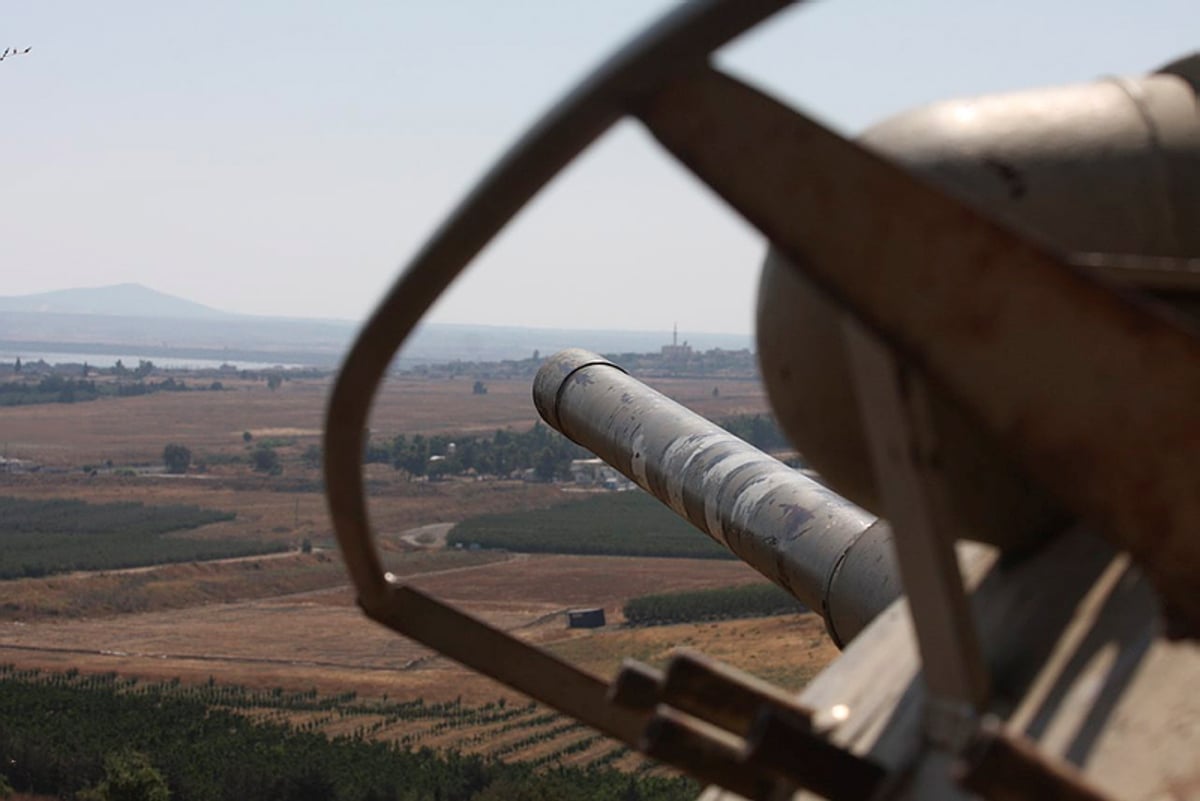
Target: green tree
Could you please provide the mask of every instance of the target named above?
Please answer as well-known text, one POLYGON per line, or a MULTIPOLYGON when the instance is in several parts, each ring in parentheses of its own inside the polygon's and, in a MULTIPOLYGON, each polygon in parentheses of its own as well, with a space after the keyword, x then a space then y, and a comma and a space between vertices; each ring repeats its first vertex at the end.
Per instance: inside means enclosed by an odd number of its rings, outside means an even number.
POLYGON ((417 434, 412 438, 411 442, 403 442, 400 437, 393 441, 393 466, 406 471, 414 476, 421 476, 425 474, 431 453, 428 443, 423 435, 417 434), (403 451, 397 452, 397 442, 403 447, 403 451))
POLYGON ((155 769, 146 755, 138 751, 124 750, 108 754, 104 763, 105 776, 93 789, 79 793, 78 797, 84 801, 169 801, 170 791, 161 773, 155 769))
POLYGON ((475 380, 473 387, 473 395, 486 395, 488 391, 485 383, 481 380, 475 380))
POLYGON ((283 379, 281 375, 277 373, 272 373, 267 376, 267 385, 269 389, 273 391, 278 389, 281 386, 283 379))
POLYGON ((168 472, 174 474, 182 474, 186 472, 191 462, 192 455, 189 449, 185 446, 175 443, 169 443, 164 449, 162 457, 165 466, 168 472))
POLYGON ((282 473, 280 459, 276 451, 270 447, 265 445, 261 445, 252 452, 251 460, 254 470, 274 475, 282 473))
POLYGON ((387 464, 392 462, 392 451, 389 445, 377 442, 368 441, 364 446, 363 463, 378 463, 387 464))
POLYGON ((542 481, 549 481, 553 480, 557 472, 558 462, 552 449, 547 447, 540 452, 535 470, 535 474, 538 479, 542 481))
POLYGON ((307 447, 302 456, 305 465, 311 468, 317 468, 321 466, 323 458, 323 454, 321 446, 316 444, 312 444, 307 447))
POLYGON ((252 433, 247 430, 242 433, 243 442, 248 444, 252 441, 253 437, 252 433))

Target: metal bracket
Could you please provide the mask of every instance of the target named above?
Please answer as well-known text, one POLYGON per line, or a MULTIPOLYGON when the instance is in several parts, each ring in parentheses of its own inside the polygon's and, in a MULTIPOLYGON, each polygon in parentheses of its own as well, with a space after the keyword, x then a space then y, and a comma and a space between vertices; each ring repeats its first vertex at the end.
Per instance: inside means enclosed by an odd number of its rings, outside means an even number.
POLYGON ((647 754, 746 797, 761 798, 790 795, 788 788, 804 788, 833 801, 866 801, 883 783, 887 774, 882 766, 833 743, 816 725, 814 712, 777 687, 695 651, 681 651, 663 672, 628 659, 614 682, 610 695, 615 703, 652 714, 640 744, 647 754))
POLYGON ((926 736, 942 748, 959 751, 974 728, 974 721, 988 699, 988 676, 954 548, 958 533, 938 469, 937 442, 932 428, 924 384, 914 372, 901 364, 880 341, 848 317, 843 326, 859 391, 860 410, 884 504, 895 536, 893 542, 922 661, 922 674, 930 695, 926 711, 926 736))

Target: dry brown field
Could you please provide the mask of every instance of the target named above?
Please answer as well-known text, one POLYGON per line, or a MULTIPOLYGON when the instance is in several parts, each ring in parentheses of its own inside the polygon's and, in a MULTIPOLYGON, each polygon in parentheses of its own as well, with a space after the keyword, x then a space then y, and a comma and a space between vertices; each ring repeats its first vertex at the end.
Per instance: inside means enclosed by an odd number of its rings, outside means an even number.
MULTIPOLYGON (((366 620, 354 604, 332 537, 317 470, 303 464, 301 453, 319 440, 328 380, 290 380, 273 392, 262 382, 231 381, 224 392, 163 393, 139 397, 0 409, 0 438, 7 456, 33 460, 54 469, 27 475, 0 474, 0 496, 192 504, 234 512, 237 518, 181 535, 316 544, 316 551, 0 582, 0 662, 52 670, 111 672, 153 680, 172 679, 337 694, 353 691, 361 698, 453 700, 476 706, 501 699, 523 709, 505 723, 398 721, 385 716, 296 713, 263 707, 248 714, 321 729, 533 761, 600 762, 637 770, 641 759, 542 709, 530 708, 514 693, 366 620), (82 472, 84 464, 155 464, 167 442, 184 443, 199 461, 214 457, 206 473, 178 477, 82 472), (255 440, 274 439, 284 463, 283 476, 264 477, 225 457, 245 455, 244 430, 255 440)), ((762 579, 736 561, 535 555, 416 549, 402 535, 422 526, 459 521, 478 514, 541 507, 572 497, 557 486, 506 481, 409 482, 385 465, 366 467, 372 517, 388 568, 414 585, 605 677, 612 677, 624 655, 661 665, 677 646, 695 647, 791 688, 799 688, 833 653, 813 615, 635 629, 623 627, 620 608, 630 597, 655 592, 728 586, 762 579), (567 630, 564 611, 579 606, 604 607, 610 626, 592 631, 567 630)), ((536 421, 526 382, 488 381, 488 395, 472 395, 470 379, 390 381, 381 393, 371 423, 374 436, 523 430, 536 421)), ((712 379, 652 381, 664 392, 711 418, 764 411, 766 402, 757 382, 712 379)))
MULTIPOLYGON (((335 559, 319 553, 278 559, 242 559, 219 566, 179 565, 121 575, 157 581, 159 597, 194 585, 219 587, 219 595, 247 595, 232 601, 195 598, 188 605, 161 604, 148 609, 93 616, 47 614, 0 623, 1 660, 33 667, 42 659, 99 673, 108 670, 147 676, 185 675, 197 680, 219 675, 222 681, 257 686, 318 687, 378 691, 412 685, 422 688, 421 696, 440 700, 465 693, 477 700, 503 694, 503 690, 463 674, 438 693, 442 672, 460 669, 419 645, 396 636, 364 619, 335 559), (332 585, 299 590, 287 584, 287 574, 306 570, 325 575, 332 585)), ((751 569, 737 561, 510 554, 444 551, 394 555, 388 567, 417 587, 530 641, 580 654, 580 663, 604 675, 613 674, 625 643, 646 639, 655 651, 669 648, 668 627, 641 629, 572 630, 565 627, 565 610, 582 605, 603 607, 611 624, 621 624, 620 608, 627 599, 647 593, 743 584, 761 580, 751 569)), ((94 582, 106 586, 113 574, 75 575, 9 584, 69 586, 85 597, 94 582)), ((743 623, 697 624, 695 632, 743 627, 743 623)), ((774 650, 780 643, 771 641, 763 649, 774 650)))
MULTIPOLYGON (((296 691, 311 688, 330 694, 353 691, 363 698, 424 699, 429 703, 456 700, 473 707, 500 699, 518 707, 526 702, 515 693, 364 619, 344 581, 331 587, 266 595, 248 600, 200 602, 177 608, 69 619, 46 617, 0 623, 0 661, 23 667, 129 675, 148 680, 180 679, 198 685, 214 677, 219 683, 296 691)), ((436 551, 394 555, 391 568, 417 586, 496 626, 550 650, 603 677, 611 678, 626 655, 661 666, 678 646, 695 648, 796 690, 834 653, 815 615, 641 628, 622 627, 621 605, 630 597, 647 593, 740 584, 762 579, 736 561, 496 554, 436 551), (565 626, 565 610, 583 605, 604 607, 611 625, 599 630, 571 630, 565 626)), ((362 731, 370 736, 534 761, 576 747, 559 762, 589 762, 603 758, 632 770, 641 759, 612 753, 617 746, 540 709, 530 709, 504 724, 447 723, 443 720, 390 721, 383 715, 285 712, 266 706, 249 710, 256 717, 314 726, 333 735, 362 731)), ((325 567, 321 554, 269 560, 228 562, 211 570, 247 587, 272 586, 258 571, 284 570, 289 561, 325 567)), ((206 566, 170 566, 132 575, 181 574, 181 587, 197 580, 206 566)), ((106 576, 76 575, 55 580, 83 587, 106 576)))
MULTIPOLYGON (((333 534, 323 494, 317 491, 320 473, 291 461, 279 479, 255 475, 243 466, 240 475, 190 475, 183 477, 153 476, 126 477, 113 474, 91 477, 77 472, 60 475, 0 475, 0 495, 30 498, 72 498, 95 502, 138 501, 161 504, 191 504, 237 513, 235 519, 210 525, 178 536, 251 539, 299 546, 304 539, 332 548, 333 534), (307 491, 282 491, 292 481, 306 482, 307 491)), ((570 496, 551 485, 507 481, 471 482, 408 482, 387 466, 369 465, 365 472, 373 488, 369 503, 374 526, 384 547, 394 547, 403 531, 431 523, 453 523, 478 514, 544 507, 570 496)))
MULTIPOLYGON (((286 381, 276 390, 269 390, 263 381, 226 380, 224 392, 165 392, 129 398, 104 397, 90 402, 0 408, 0 439, 6 455, 58 467, 74 467, 111 461, 115 464, 159 463, 164 445, 170 442, 185 444, 199 460, 210 454, 234 454, 244 452, 243 431, 258 437, 295 439, 297 449, 319 442, 331 379, 299 379, 286 381)), ((376 435, 389 438, 397 434, 465 433, 484 434, 505 428, 525 430, 537 421, 528 381, 488 381, 486 395, 472 395, 470 378, 451 380, 391 379, 376 398, 370 425, 376 435)), ((666 394, 706 416, 720 417, 766 410, 761 386, 755 381, 724 379, 663 379, 649 382, 666 394), (711 397, 714 385, 720 388, 719 398, 711 397)))

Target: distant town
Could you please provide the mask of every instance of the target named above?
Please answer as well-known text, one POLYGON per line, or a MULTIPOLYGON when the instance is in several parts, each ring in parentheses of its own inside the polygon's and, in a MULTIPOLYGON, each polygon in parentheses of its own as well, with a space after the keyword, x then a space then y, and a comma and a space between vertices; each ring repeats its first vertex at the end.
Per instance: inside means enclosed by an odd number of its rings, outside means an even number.
MULTIPOLYGON (((87 358, 84 354, 62 354, 61 360, 48 360, 47 354, 35 354, 33 361, 17 355, 12 361, 0 361, 0 405, 23 405, 29 403, 87 401, 105 394, 143 394, 148 392, 220 389, 222 379, 264 380, 270 382, 293 378, 321 378, 337 372, 334 368, 319 366, 276 365, 227 362, 211 365, 179 367, 157 364, 149 358, 127 364, 121 357, 109 364, 87 358), (181 376, 192 379, 190 385, 181 376)), ((758 379, 758 366, 754 353, 748 348, 733 350, 714 348, 699 351, 686 341, 680 342, 676 330, 671 343, 662 345, 659 351, 646 353, 628 352, 603 354, 632 374, 648 377, 758 379)), ((552 354, 534 350, 528 358, 491 361, 450 360, 444 362, 394 365, 393 375, 453 379, 466 377, 477 380, 532 379, 544 360, 552 354)))

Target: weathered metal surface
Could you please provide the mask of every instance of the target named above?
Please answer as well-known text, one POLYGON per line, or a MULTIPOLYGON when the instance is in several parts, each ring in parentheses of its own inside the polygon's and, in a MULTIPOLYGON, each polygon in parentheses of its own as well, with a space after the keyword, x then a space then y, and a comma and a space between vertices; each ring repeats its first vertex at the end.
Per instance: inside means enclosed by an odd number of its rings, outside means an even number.
POLYGON ((1200 258, 1179 259, 1175 258, 1090 252, 1071 253, 1067 258, 1073 265, 1118 285, 1158 292, 1200 294, 1200 258))
MULTIPOLYGON (((845 313, 773 247, 762 267, 756 323, 759 360, 765 387, 780 425, 832 489, 870 511, 886 517, 880 481, 876 478, 862 413, 863 398, 851 372, 852 356, 844 329, 845 313)), ((929 393, 931 434, 939 441, 937 460, 947 479, 947 500, 958 522, 957 536, 1006 548, 1028 548, 1069 523, 1070 516, 1006 457, 999 442, 958 406, 935 389, 929 393)))
MULTIPOLYGON (((1091 783, 1117 799, 1200 799, 1195 756, 1200 752, 1200 645, 1169 641, 1156 623, 1157 601, 1148 581, 1130 563, 1085 529, 1069 532, 1026 560, 970 560, 966 578, 976 625, 994 689, 986 710, 1006 720, 1006 730, 1031 740, 1045 756, 1073 764, 1091 783)), ((927 750, 922 731, 927 697, 907 606, 902 601, 882 615, 849 646, 836 663, 805 688, 799 700, 823 717, 838 720, 829 733, 832 741, 882 764, 891 772, 928 765, 905 782, 922 798, 970 798, 966 792, 949 785, 949 763, 941 764, 927 750)))
POLYGON ((963 529, 949 502, 945 470, 938 458, 941 448, 932 420, 928 391, 921 379, 895 360, 886 347, 855 322, 847 318, 845 326, 863 419, 888 520, 897 536, 893 544, 922 659, 922 673, 931 698, 926 715, 926 737, 949 746, 969 734, 988 696, 988 681, 953 545, 963 529))
POLYGON ((796 702, 794 696, 776 686, 745 672, 689 649, 677 649, 666 670, 661 671, 634 660, 626 659, 609 689, 609 701, 635 711, 649 712, 662 703, 740 737, 746 736, 756 718, 764 708, 775 708, 801 718, 811 718, 811 711, 796 702))
POLYGON ((659 701, 659 688, 663 675, 661 671, 636 660, 626 658, 609 688, 608 695, 610 702, 632 710, 650 713, 659 701))
POLYGON ((1037 241, 1050 242, 1060 253, 1081 251, 1181 258, 1200 255, 1200 117, 1196 112, 1196 89, 1178 76, 1158 74, 947 100, 900 113, 870 127, 857 142, 1037 241))
POLYGON ((1194 405, 1200 394, 1200 341, 1190 331, 1127 300, 1062 263, 1039 245, 1024 240, 907 173, 729 77, 707 70, 675 80, 641 104, 638 115, 660 142, 770 238, 789 258, 900 352, 900 356, 968 409, 985 429, 994 433, 1022 468, 1137 558, 1193 631, 1200 630, 1200 593, 1195 592, 1195 577, 1200 571, 1200 487, 1200 420, 1194 405))
MULTIPOLYGON (((857 142, 1035 241, 1049 242, 1075 265, 1123 287, 1151 290, 1155 297, 1200 320, 1200 269, 1187 257, 1200 255, 1200 116, 1196 112, 1195 88, 1177 76, 1160 74, 944 101, 901 113, 869 128, 857 142)), ((858 416, 835 305, 773 250, 764 264, 759 297, 757 339, 764 380, 781 424, 833 488, 873 512, 883 513, 858 416)), ((944 398, 935 397, 933 423, 943 436, 941 455, 965 536, 1005 547, 1023 548, 1056 528, 1054 506, 1003 455, 1000 441, 944 398)))
POLYGON ((641 383, 594 353, 571 349, 555 355, 540 370, 534 384, 534 403, 545 420, 570 438, 590 450, 781 587, 824 616, 830 632, 839 643, 846 642, 899 595, 888 526, 841 497, 641 383))
POLYGON ((854 754, 832 743, 814 729, 809 719, 775 708, 766 708, 757 718, 747 740, 745 760, 748 765, 768 770, 788 782, 832 801, 866 801, 874 795, 886 777, 886 772, 879 764, 854 754))
POLYGON ((1062 762, 1049 760, 1027 741, 1005 734, 998 724, 994 722, 980 729, 958 768, 958 780, 964 788, 989 801, 1110 801, 1109 797, 1087 783, 1078 772, 1062 762))
POLYGON ((667 707, 659 707, 646 729, 639 747, 648 755, 680 769, 705 782, 715 784, 749 799, 767 799, 775 797, 781 784, 775 777, 760 768, 747 765, 743 759, 743 741, 711 725, 667 707))
POLYGON ((800 719, 810 719, 811 711, 796 702, 793 696, 773 684, 689 649, 680 649, 671 659, 659 688, 659 701, 739 736, 746 736, 759 714, 766 708, 778 709, 800 719))

